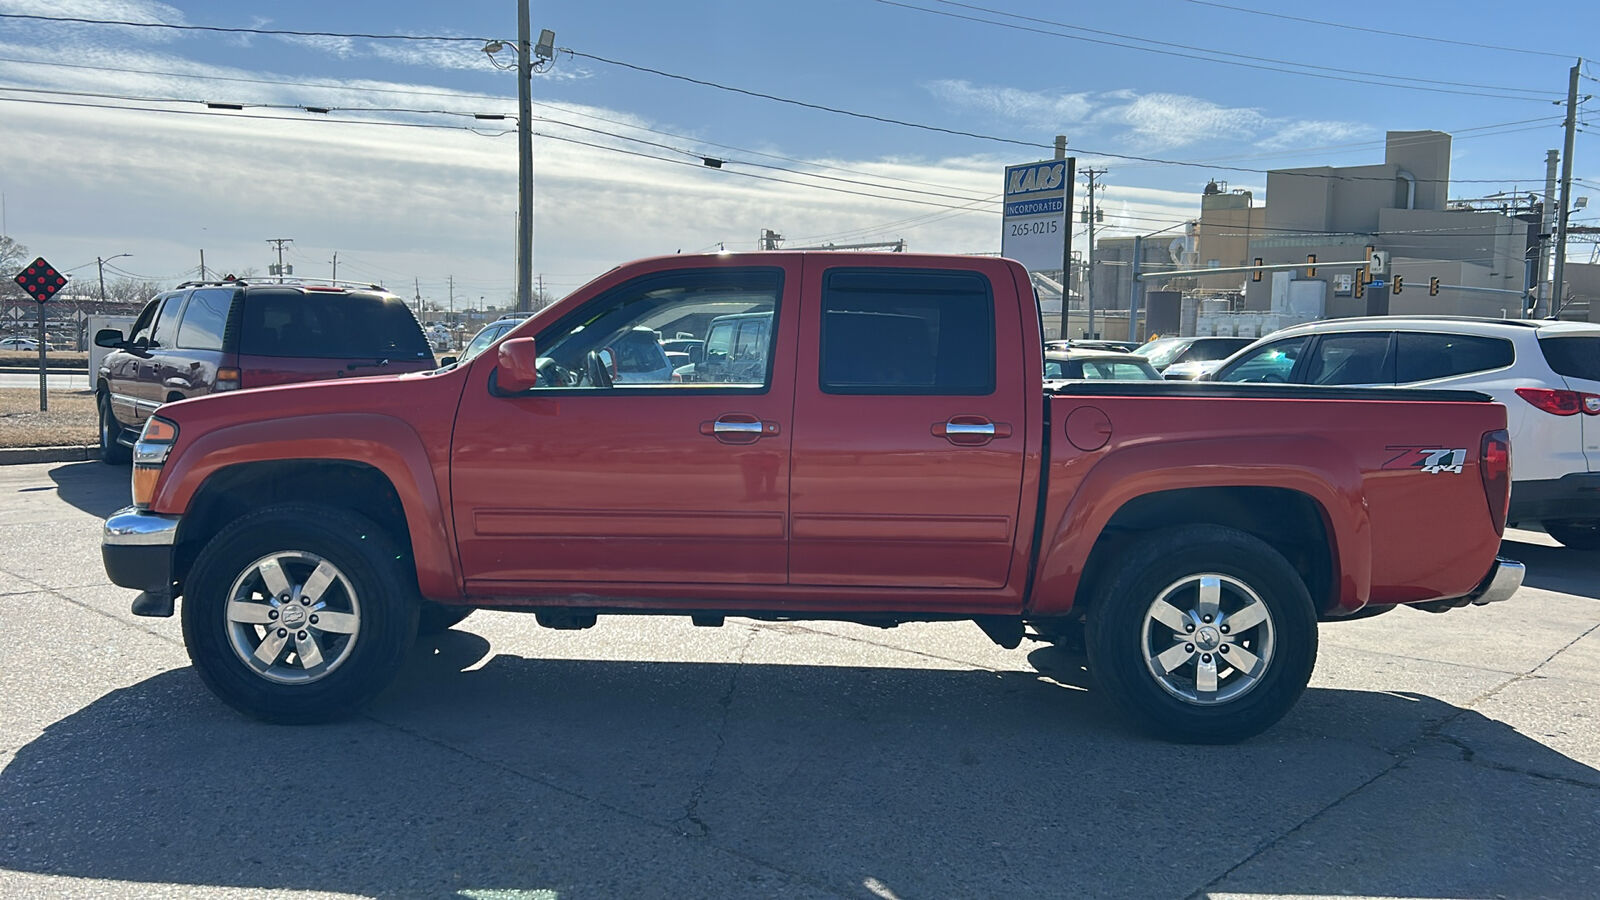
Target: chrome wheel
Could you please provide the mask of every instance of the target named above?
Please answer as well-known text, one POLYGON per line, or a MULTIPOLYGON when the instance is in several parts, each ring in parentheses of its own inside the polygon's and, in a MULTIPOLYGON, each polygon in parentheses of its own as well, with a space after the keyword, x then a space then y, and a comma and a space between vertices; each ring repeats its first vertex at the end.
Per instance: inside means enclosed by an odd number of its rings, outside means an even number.
POLYGON ((223 608, 229 643, 240 660, 260 677, 281 684, 304 684, 322 679, 348 659, 360 633, 361 611, 358 595, 347 577, 331 561, 304 551, 285 551, 265 555, 244 569, 233 583, 223 608))
POLYGON ((1246 583, 1227 575, 1204 573, 1184 577, 1163 589, 1149 606, 1143 621, 1142 642, 1145 666, 1163 690, 1186 703, 1204 706, 1223 704, 1245 695, 1259 683, 1272 662, 1275 647, 1273 618, 1266 604, 1246 583))

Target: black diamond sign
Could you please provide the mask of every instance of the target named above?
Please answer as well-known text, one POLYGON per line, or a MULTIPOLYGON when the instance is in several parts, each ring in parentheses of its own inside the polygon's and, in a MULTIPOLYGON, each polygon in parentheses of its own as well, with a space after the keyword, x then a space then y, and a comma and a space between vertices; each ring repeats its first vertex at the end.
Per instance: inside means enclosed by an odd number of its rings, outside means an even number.
POLYGON ((47 261, 40 256, 15 276, 14 281, 34 299, 40 303, 46 302, 58 292, 66 283, 66 277, 55 270, 47 261))

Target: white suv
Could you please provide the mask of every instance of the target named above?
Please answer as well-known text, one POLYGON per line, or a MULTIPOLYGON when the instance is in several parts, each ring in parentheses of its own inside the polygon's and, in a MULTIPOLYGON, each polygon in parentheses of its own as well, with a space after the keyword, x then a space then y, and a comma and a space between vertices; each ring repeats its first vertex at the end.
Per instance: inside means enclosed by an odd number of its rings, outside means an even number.
POLYGON ((1255 342, 1226 360, 1206 380, 1357 386, 1392 386, 1471 390, 1485 393, 1506 406, 1512 446, 1513 484, 1508 517, 1510 523, 1540 521, 1551 536, 1574 549, 1600 550, 1600 324, 1535 320, 1392 316, 1327 320, 1283 329, 1255 342))

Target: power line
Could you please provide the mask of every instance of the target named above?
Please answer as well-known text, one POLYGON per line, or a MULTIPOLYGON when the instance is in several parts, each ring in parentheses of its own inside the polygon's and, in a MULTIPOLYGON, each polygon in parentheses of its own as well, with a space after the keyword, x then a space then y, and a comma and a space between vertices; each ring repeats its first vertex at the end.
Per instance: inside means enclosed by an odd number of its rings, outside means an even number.
MULTIPOLYGON (((608 58, 594 54, 563 48, 560 52, 576 57, 719 90, 833 114, 949 135, 1030 148, 1053 150, 1053 144, 961 130, 844 109, 729 85, 608 58)), ((1345 181, 1376 181, 1389 182, 1394 179, 1377 176, 1358 176, 1253 168, 1116 153, 1080 147, 1077 151, 1088 156, 1178 166, 1259 174, 1276 174, 1292 177, 1330 178, 1345 181)), ((1480 183, 1499 184, 1529 182, 1542 179, 1523 177, 1490 179, 1418 179, 1418 183, 1480 183)))
POLYGON ((1314 19, 1236 6, 1205 0, 1186 0, 1191 3, 1255 15, 1366 33, 1451 45, 1565 59, 1575 58, 1578 54, 1569 54, 1432 37, 1409 33, 1401 33, 1380 29, 1314 19))
POLYGON ((1301 70, 1314 69, 1336 72, 1341 70, 1309 64, 1200 48, 1081 27, 1055 21, 1033 18, 949 0, 924 0, 1001 16, 1042 23, 1057 27, 1111 36, 1169 47, 1182 47, 1186 50, 1168 50, 1064 33, 914 5, 896 0, 874 0, 880 4, 966 21, 1071 40, 1219 64, 1332 80, 1411 90, 1543 103, 1553 92, 1512 87, 1446 82, 1377 73, 1377 77, 1391 80, 1385 81, 1301 70), (1391 83, 1396 80, 1408 80, 1542 95, 1538 97, 1522 97, 1505 94, 1391 83), (1230 56, 1239 59, 1219 59, 1198 54, 1207 53, 1230 56), (1303 67, 1300 69, 1284 68, 1285 65, 1303 67))
MULTIPOLYGON (((227 101, 228 105, 243 108, 287 110, 300 110, 320 114, 336 112, 376 112, 424 115, 444 115, 490 121, 515 120, 515 116, 501 113, 478 113, 447 110, 388 107, 348 107, 299 104, 256 103, 227 101)), ((75 91, 0 85, 0 91, 58 96, 87 97, 136 103, 188 103, 214 105, 226 101, 163 97, 130 96, 89 91, 75 91)))
POLYGON ((208 26, 60 16, 51 16, 32 14, 0 13, 0 19, 23 20, 186 31, 273 36, 326 37, 358 38, 376 40, 398 40, 475 43, 480 45, 489 42, 489 38, 454 35, 419 35, 309 31, 235 27, 208 26))
MULTIPOLYGON (((238 119, 250 119, 297 123, 357 125, 459 130, 485 137, 497 137, 515 133, 511 131, 484 132, 467 125, 449 125, 378 120, 310 118, 298 118, 223 111, 170 109, 154 107, 126 106, 0 96, 0 102, 123 111, 158 113, 173 115, 204 116, 217 116, 238 119)), ((206 102, 202 101, 181 101, 186 102, 206 102)))

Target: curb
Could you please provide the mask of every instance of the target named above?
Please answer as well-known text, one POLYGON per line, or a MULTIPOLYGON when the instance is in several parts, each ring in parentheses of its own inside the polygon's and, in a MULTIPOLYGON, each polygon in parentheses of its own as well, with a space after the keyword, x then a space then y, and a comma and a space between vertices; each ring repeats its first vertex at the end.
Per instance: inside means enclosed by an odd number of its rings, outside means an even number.
POLYGON ((99 448, 96 444, 85 446, 65 446, 10 448, 0 448, 0 465, 79 461, 98 459, 99 448))

